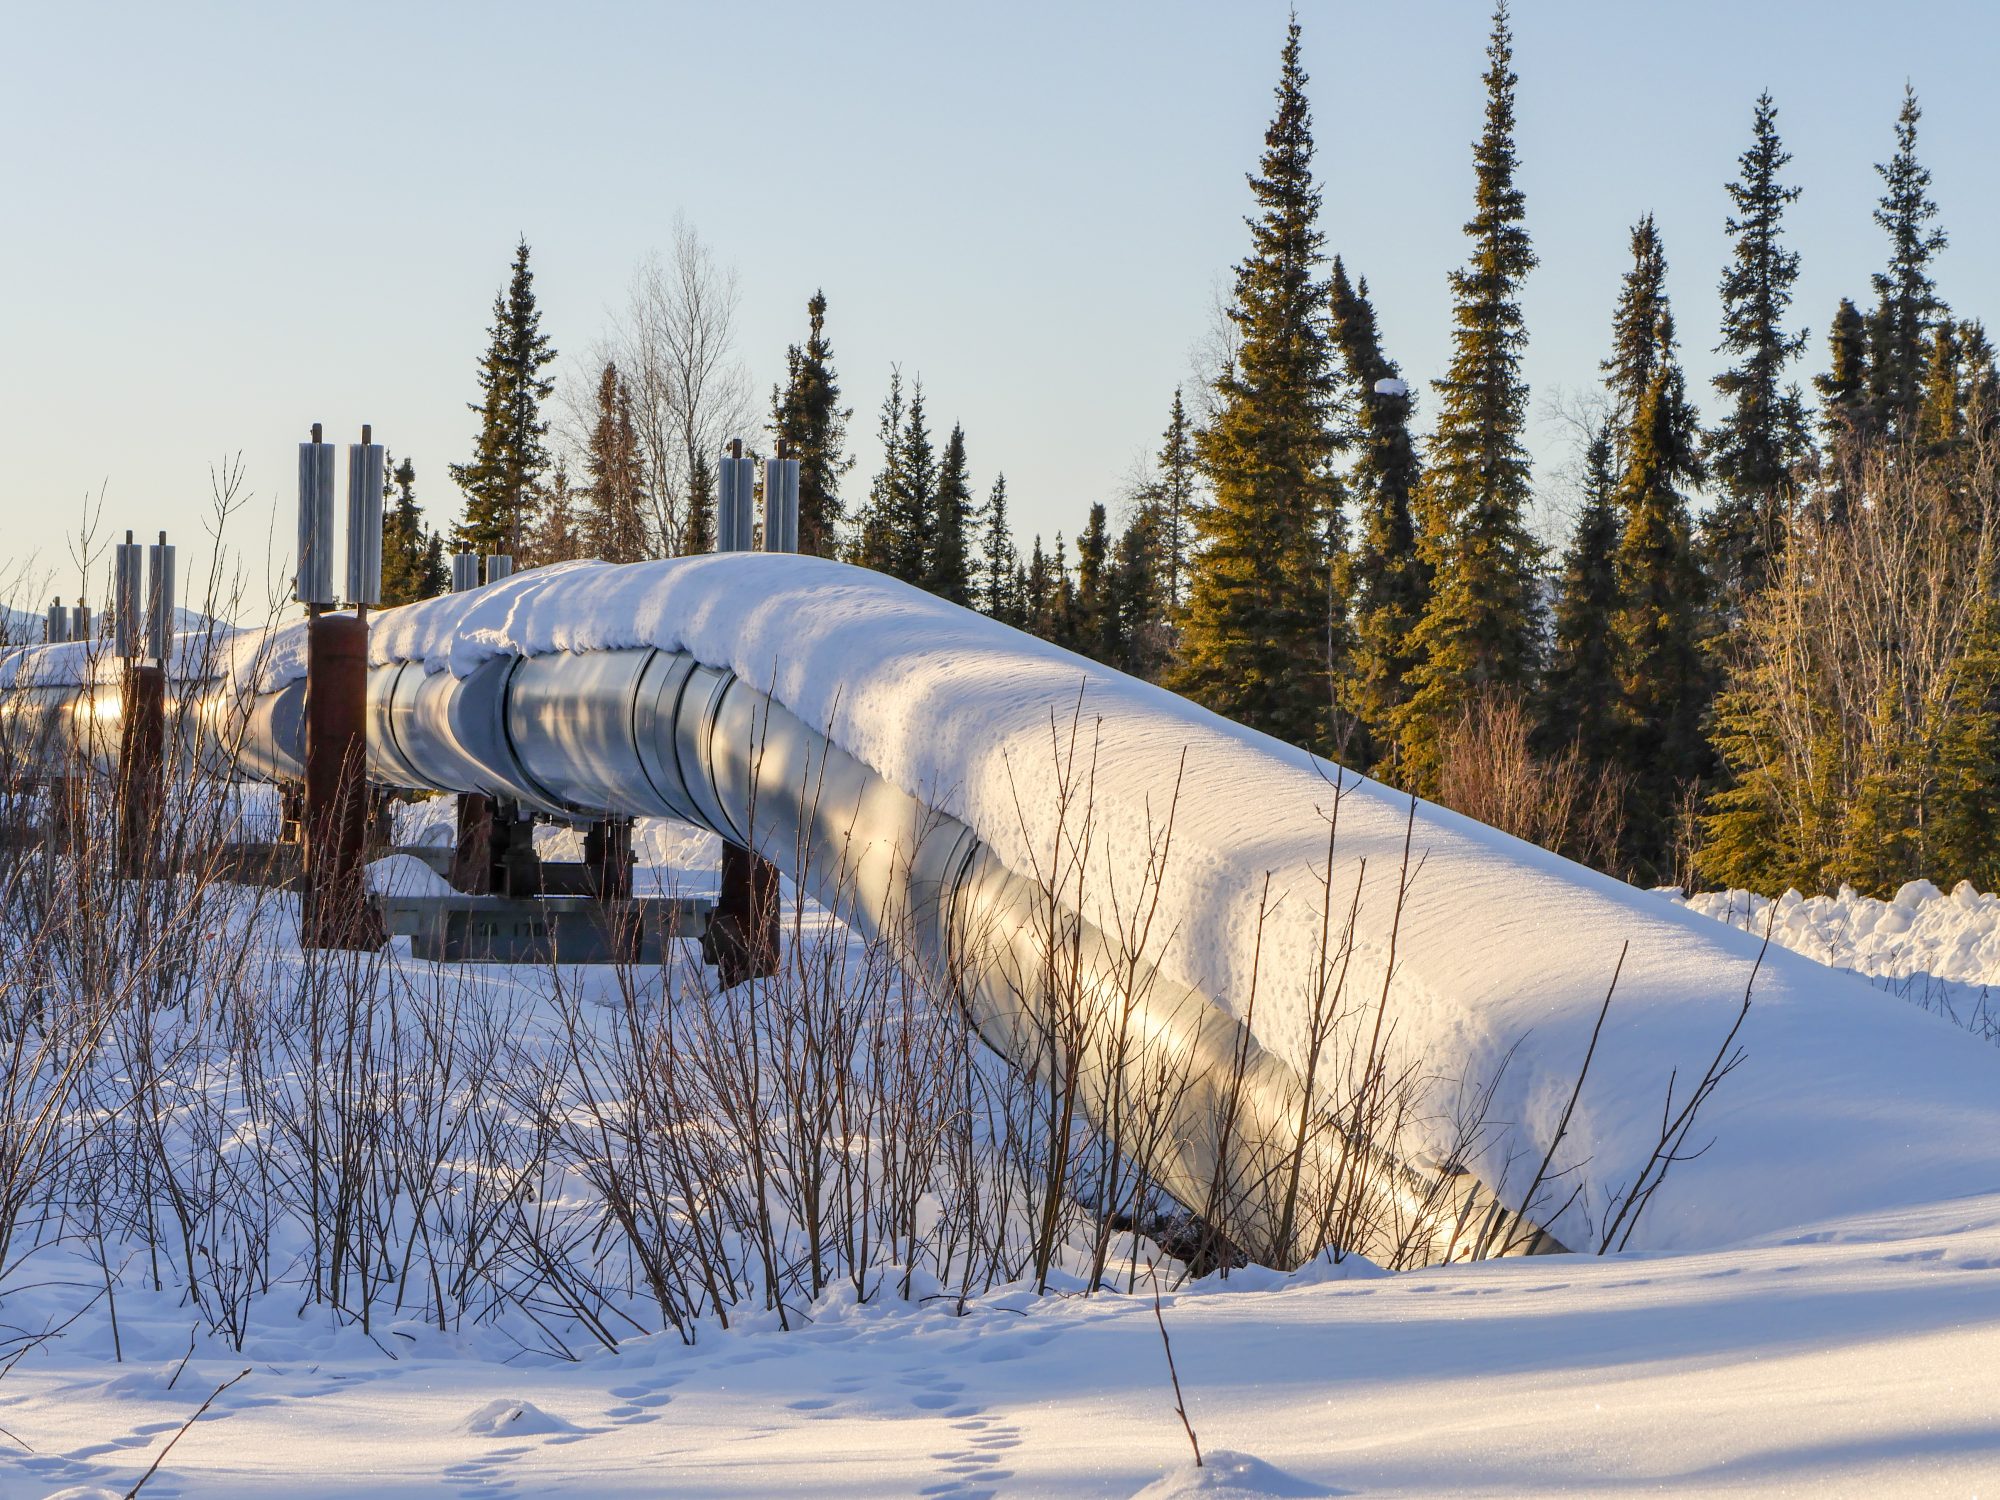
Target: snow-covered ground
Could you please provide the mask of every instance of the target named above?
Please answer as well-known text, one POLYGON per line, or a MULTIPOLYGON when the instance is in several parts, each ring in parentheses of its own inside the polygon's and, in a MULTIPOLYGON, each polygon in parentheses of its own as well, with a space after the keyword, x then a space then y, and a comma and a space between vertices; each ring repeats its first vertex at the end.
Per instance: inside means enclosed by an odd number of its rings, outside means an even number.
POLYGON ((1760 937, 1768 929, 1774 943, 1833 967, 1855 972, 1882 988, 1992 1040, 2000 1040, 2000 1013, 1993 1004, 1993 988, 2000 983, 2000 895, 1982 893, 1963 881, 1948 895, 1926 880, 1906 882, 1889 900, 1861 896, 1845 886, 1836 896, 1805 897, 1795 890, 1774 899, 1739 890, 1699 894, 1682 904, 1760 937))
MULTIPOLYGON (((1242 1273, 1164 1296, 1162 1310, 1196 1434, 1208 1449, 1249 1453, 1290 1478, 1235 1492, 1258 1495, 1614 1494, 1992 1495, 2000 1468, 2000 1195, 1803 1231, 1780 1241, 1703 1255, 1509 1261, 1354 1279, 1242 1273)), ((216 1384, 250 1370, 178 1444, 146 1496, 452 1495, 705 1496, 1133 1496, 1186 1462, 1150 1296, 1033 1297, 1021 1289, 984 1297, 961 1319, 946 1304, 855 1307, 836 1295, 799 1331, 746 1326, 687 1347, 661 1335, 571 1364, 483 1360, 423 1326, 393 1326, 374 1339, 273 1310, 239 1355, 204 1346, 188 1361, 187 1315, 168 1298, 122 1297, 123 1364, 112 1363, 108 1320, 98 1318, 0 1382, 0 1423, 35 1451, 9 1460, 0 1494, 122 1494, 216 1384)), ((1175 1485, 1149 1494, 1231 1493, 1175 1485)))
MULTIPOLYGON (((1291 1275, 1246 1270, 1164 1290, 1157 1315, 1149 1286, 1082 1296, 1061 1276, 1047 1297, 1015 1284, 975 1297, 961 1317, 953 1299, 827 1292, 790 1331, 762 1312, 701 1329, 693 1345, 659 1332, 560 1360, 481 1327, 383 1319, 368 1331, 291 1291, 258 1299, 240 1350, 202 1330, 180 1291, 150 1291, 136 1269, 117 1285, 115 1315, 73 1257, 34 1258, 0 1304, 8 1333, 76 1320, 0 1374, 0 1498, 124 1495, 179 1433, 145 1497, 540 1495, 1071 1497, 1612 1494, 1981 1495, 2000 1487, 2000 1183, 1965 1183, 1965 1197, 1805 1226, 1700 1253, 1524 1259, 1386 1275, 1356 1262, 1291 1275), (1209 1468, 1194 1471, 1174 1403, 1160 1319, 1209 1468), (182 1429, 210 1392, 241 1374, 196 1424, 182 1429)), ((1908 889, 1896 902, 1781 903, 1775 940, 1899 985, 1927 975, 1964 987, 2000 978, 2000 899, 1908 889)), ((641 831, 657 884, 698 884, 714 855, 705 840, 660 824, 641 831)), ((408 838, 449 816, 443 801, 404 818, 408 838)), ((1743 925, 1742 896, 1692 903, 1743 925)), ((478 978, 496 1004, 519 999, 515 979, 478 978)))

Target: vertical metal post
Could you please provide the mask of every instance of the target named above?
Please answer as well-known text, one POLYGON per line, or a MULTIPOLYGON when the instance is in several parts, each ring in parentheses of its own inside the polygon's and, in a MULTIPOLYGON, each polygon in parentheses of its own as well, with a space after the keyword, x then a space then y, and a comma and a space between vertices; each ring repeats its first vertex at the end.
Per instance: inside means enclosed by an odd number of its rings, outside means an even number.
POLYGON ((120 877, 137 880, 154 873, 156 846, 164 800, 166 673, 164 664, 131 662, 127 664, 121 721, 118 774, 116 862, 120 877))
POLYGON ((367 901, 363 875, 368 816, 365 740, 368 629, 364 618, 316 611, 308 623, 305 713, 305 762, 304 877, 301 906, 301 941, 306 948, 365 949, 379 947, 384 938, 375 911, 367 901))
POLYGON ((159 542, 148 549, 148 586, 145 621, 146 625, 144 654, 165 667, 175 632, 176 592, 175 549, 167 543, 165 530, 159 532, 159 542))
POLYGON ((299 490, 298 571, 295 580, 295 599, 309 607, 330 607, 337 602, 333 564, 335 496, 335 446, 322 441, 322 424, 314 423, 310 442, 299 445, 299 490))
POLYGON ((799 461, 786 457, 787 443, 781 439, 777 443, 777 456, 765 462, 763 551, 795 553, 798 549, 799 461))
POLYGON ((134 533, 128 529, 125 540, 115 547, 114 560, 113 638, 115 655, 128 662, 142 654, 143 603, 143 548, 134 542, 134 533))
POLYGON ((450 884, 460 892, 483 895, 492 892, 492 856, 494 809, 492 799, 481 794, 460 794, 457 799, 455 839, 450 884))
POLYGON ((633 894, 633 873, 632 824, 629 818, 607 818, 593 823, 585 833, 584 860, 610 952, 623 962, 638 962, 644 950, 645 933, 639 910, 631 905, 633 894))
POLYGON ((591 824, 585 835, 584 859, 591 876, 595 898, 601 902, 629 901, 633 895, 632 823, 628 818, 608 818, 591 824))
POLYGON ((349 469, 346 596, 349 603, 364 607, 381 603, 381 553, 385 452, 383 446, 372 442, 372 425, 363 425, 360 443, 349 446, 349 469))

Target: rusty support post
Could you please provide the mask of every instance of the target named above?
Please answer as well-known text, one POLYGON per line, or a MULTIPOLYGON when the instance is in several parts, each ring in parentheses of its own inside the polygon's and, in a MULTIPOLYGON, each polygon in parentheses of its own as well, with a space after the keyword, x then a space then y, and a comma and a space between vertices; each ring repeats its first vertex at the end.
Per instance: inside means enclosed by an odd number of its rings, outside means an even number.
POLYGON ((154 873, 154 855, 164 797, 166 686, 164 665, 136 665, 128 668, 123 704, 117 788, 117 868, 121 878, 138 879, 154 873))
POLYGON ((592 823, 586 832, 584 843, 584 861, 589 871, 595 898, 602 903, 629 901, 633 896, 633 873, 632 826, 629 819, 611 818, 592 823))
POLYGON ((395 812, 397 801, 394 789, 387 787, 370 787, 368 802, 369 807, 366 840, 367 857, 372 859, 387 854, 395 845, 395 812))
POLYGON ((609 950, 620 961, 637 963, 644 949, 644 930, 634 905, 632 825, 630 818, 608 818, 591 823, 584 838, 584 863, 593 896, 599 907, 609 950))
POLYGON ((383 943, 381 924, 367 898, 363 873, 368 814, 365 732, 368 628, 364 619, 344 614, 315 613, 308 623, 305 752, 304 878, 301 902, 301 941, 308 948, 371 949, 383 943))
POLYGON ((481 794, 460 794, 457 799, 455 841, 450 884, 461 892, 478 895, 491 894, 492 887, 493 800, 481 794))
POLYGON ((701 940, 702 957, 717 968, 719 982, 725 989, 753 978, 774 976, 779 968, 778 871, 774 865, 733 842, 723 841, 718 901, 701 940))
POLYGON ((496 803, 491 869, 492 890, 511 899, 526 899, 544 894, 542 862, 535 849, 533 817, 522 814, 517 804, 507 800, 496 803))
POLYGON ((277 842, 303 845, 304 840, 304 789, 299 783, 287 781, 280 785, 279 792, 280 817, 277 842))
POLYGON ((47 784, 49 838, 54 846, 81 858, 87 846, 89 833, 88 780, 85 775, 65 772, 50 777, 47 784))

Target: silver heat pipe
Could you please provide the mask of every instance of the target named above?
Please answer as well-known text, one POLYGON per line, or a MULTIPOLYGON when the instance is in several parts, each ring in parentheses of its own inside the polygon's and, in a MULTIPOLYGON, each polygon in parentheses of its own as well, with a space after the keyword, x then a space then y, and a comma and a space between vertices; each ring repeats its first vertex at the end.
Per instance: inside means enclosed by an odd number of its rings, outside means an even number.
MULTIPOLYGON (((409 789, 489 794, 565 821, 657 815, 679 819, 752 849, 787 872, 801 890, 868 938, 884 940, 939 993, 954 995, 982 1039, 1014 1067, 1041 1081, 1074 1063, 1081 1107, 1096 1129, 1114 1133, 1152 1181, 1256 1261, 1289 1268, 1320 1252, 1330 1223, 1346 1247, 1389 1265, 1427 1264, 1485 1254, 1561 1251, 1554 1239, 1516 1216, 1463 1167, 1400 1161, 1314 1108, 1299 1073, 1211 1000, 1121 950, 1120 944, 998 858, 968 827, 898 788, 736 674, 679 652, 646 648, 492 658, 463 678, 412 661, 375 666, 369 676, 368 741, 370 779, 409 789)), ((183 757, 219 774, 278 782, 303 776, 303 681, 245 699, 222 680, 180 687, 198 732, 183 736, 183 757)), ((0 742, 18 755, 30 741, 107 765, 118 747, 118 689, 18 688, 0 708, 0 742)))

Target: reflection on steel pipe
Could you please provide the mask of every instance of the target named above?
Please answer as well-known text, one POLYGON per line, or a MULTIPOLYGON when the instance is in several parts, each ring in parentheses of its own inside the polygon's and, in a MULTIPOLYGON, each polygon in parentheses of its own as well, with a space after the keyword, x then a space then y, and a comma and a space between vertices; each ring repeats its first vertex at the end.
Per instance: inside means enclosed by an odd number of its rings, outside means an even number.
MULTIPOLYGON (((785 868, 800 888, 864 935, 886 941, 943 994, 953 995, 983 1039, 1018 1069, 1047 1067, 1051 1036, 1079 1037, 1075 1072, 1085 1113, 1102 1128, 1124 1123, 1134 1100, 1146 1101, 1149 1177, 1257 1260, 1289 1266, 1317 1252, 1320 1224, 1293 1207, 1358 1192, 1348 1249, 1407 1262, 1458 1259, 1502 1225, 1514 1251, 1561 1249, 1543 1233, 1519 1223, 1472 1174, 1395 1160, 1372 1143, 1329 1128, 1300 1143, 1308 1098, 1298 1074, 1209 998, 1125 954, 1115 940, 1006 866, 970 829, 886 780, 743 679, 686 653, 642 649, 491 658, 463 679, 413 662, 376 665, 368 675, 366 739, 370 776, 398 785, 497 797, 572 821, 661 814, 682 818, 785 868)), ((296 684, 252 702, 240 767, 260 776, 297 775, 304 731, 296 684)), ((185 689, 209 695, 202 721, 217 722, 234 689, 220 682, 185 689)), ((96 714, 57 717, 72 735, 96 714)))

